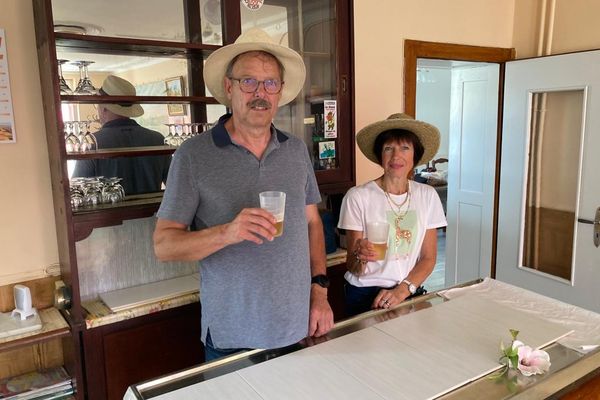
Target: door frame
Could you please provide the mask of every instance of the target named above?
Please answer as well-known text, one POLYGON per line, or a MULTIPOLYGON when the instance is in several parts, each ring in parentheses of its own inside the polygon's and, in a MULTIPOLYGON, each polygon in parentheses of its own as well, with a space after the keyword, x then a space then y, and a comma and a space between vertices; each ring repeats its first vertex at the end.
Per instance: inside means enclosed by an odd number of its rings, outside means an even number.
POLYGON ((503 109, 503 98, 505 63, 515 59, 516 53, 515 48, 500 48, 422 41, 408 39, 404 40, 404 97, 405 113, 414 117, 416 116, 416 77, 417 58, 422 58, 452 60, 495 63, 500 64, 499 73, 499 81, 497 129, 496 156, 494 191, 492 238, 492 246, 490 272, 490 277, 495 278, 496 269, 498 216, 501 148, 503 109))

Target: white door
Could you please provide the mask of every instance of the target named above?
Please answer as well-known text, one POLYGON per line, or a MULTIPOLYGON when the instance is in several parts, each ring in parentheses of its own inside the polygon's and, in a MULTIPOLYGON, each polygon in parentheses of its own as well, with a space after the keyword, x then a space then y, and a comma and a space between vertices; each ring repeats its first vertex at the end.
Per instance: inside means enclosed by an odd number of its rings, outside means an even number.
POLYGON ((593 238, 593 225, 582 223, 577 220, 593 220, 600 203, 600 75, 597 70, 600 63, 600 50, 510 62, 506 64, 498 228, 496 278, 593 311, 600 312, 600 248, 595 246, 593 238), (559 264, 563 272, 556 273, 548 266, 567 253, 569 259, 559 264), (563 105, 564 98, 573 98, 567 105, 580 105, 572 109, 563 105), (546 129, 540 131, 535 128, 542 124, 546 129))
POLYGON ((450 115, 447 214, 448 220, 446 250, 446 286, 468 281, 481 277, 489 276, 491 267, 492 233, 494 198, 494 183, 496 158, 499 64, 476 63, 478 64, 452 69, 451 109, 450 115))

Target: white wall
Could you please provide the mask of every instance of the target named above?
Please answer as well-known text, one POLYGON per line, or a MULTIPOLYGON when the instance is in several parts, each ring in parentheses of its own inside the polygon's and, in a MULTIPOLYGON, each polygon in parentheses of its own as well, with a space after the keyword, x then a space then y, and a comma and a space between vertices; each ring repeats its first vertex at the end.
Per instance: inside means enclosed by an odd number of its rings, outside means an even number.
MULTIPOLYGON (((404 110, 403 91, 404 64, 403 59, 403 43, 405 39, 499 47, 512 47, 514 0, 454 0, 450 1, 430 0, 379 0, 375 3, 371 0, 354 0, 355 78, 355 122, 357 131, 368 124, 404 110)), ((382 173, 380 167, 368 161, 357 148, 356 175, 358 184, 377 177, 382 173)))
MULTIPOLYGON (((503 47, 515 47, 519 58, 535 55, 538 33, 540 0, 376 0, 354 0, 355 54, 356 128, 360 129, 367 124, 403 110, 403 39, 409 39, 503 47)), ((51 192, 34 29, 32 5, 29 0, 0 0, 0 25, 6 32, 11 83, 16 124, 17 143, 0 145, 0 285, 44 275, 46 267, 58 261, 51 192)), ((600 25, 595 21, 600 13, 600 0, 557 0, 552 52, 600 48, 600 25)), ((377 176, 381 169, 369 162, 357 149, 357 182, 361 183, 377 176)))

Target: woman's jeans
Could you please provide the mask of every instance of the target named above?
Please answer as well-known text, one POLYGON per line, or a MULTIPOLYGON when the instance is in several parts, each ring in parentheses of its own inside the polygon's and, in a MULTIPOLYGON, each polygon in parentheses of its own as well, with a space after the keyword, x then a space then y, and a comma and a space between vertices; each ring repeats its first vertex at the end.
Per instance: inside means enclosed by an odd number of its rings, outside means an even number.
MULTIPOLYGON (((344 287, 345 291, 345 305, 346 317, 350 317, 371 310, 373 302, 375 298, 381 289, 385 289, 389 290, 394 288, 396 286, 389 288, 385 288, 376 286, 366 287, 356 287, 346 282, 344 287)), ((407 297, 407 300, 420 295, 427 293, 423 286, 420 286, 414 294, 407 297)))

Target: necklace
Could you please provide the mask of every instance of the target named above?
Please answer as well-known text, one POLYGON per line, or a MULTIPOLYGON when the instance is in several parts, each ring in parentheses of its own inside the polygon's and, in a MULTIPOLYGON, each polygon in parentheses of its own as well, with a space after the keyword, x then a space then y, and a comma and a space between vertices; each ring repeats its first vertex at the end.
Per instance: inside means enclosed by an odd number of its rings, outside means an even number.
POLYGON ((411 193, 410 192, 410 186, 407 181, 407 187, 406 196, 404 200, 399 204, 394 201, 386 189, 384 184, 382 181, 382 186, 385 196, 392 211, 395 216, 394 220, 395 236, 395 243, 397 248, 399 246, 401 241, 404 240, 410 245, 412 237, 412 232, 409 230, 401 228, 401 223, 404 218, 407 214, 410 208, 411 193), (402 207, 407 204, 406 208, 403 212, 402 207), (395 206, 398 210, 396 211, 395 206))

